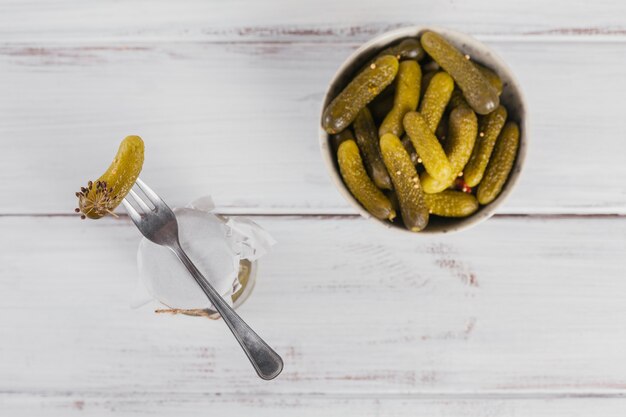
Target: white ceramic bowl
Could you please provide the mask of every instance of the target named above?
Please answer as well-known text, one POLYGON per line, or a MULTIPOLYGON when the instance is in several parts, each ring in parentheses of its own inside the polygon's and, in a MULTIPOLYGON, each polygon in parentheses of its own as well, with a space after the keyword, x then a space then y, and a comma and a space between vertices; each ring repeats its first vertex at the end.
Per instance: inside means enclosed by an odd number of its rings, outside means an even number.
POLYGON ((413 26, 387 32, 364 44, 348 57, 340 67, 331 81, 323 102, 322 112, 330 102, 347 84, 359 69, 382 49, 406 37, 417 37, 427 30, 437 32, 463 52, 470 55, 472 60, 482 64, 495 71, 503 81, 504 86, 500 101, 508 110, 508 119, 518 122, 520 129, 520 144, 515 164, 508 180, 499 196, 493 202, 480 208, 476 213, 466 218, 447 218, 432 217, 427 227, 419 233, 410 232, 401 225, 383 221, 371 216, 352 195, 345 185, 340 175, 329 135, 320 127, 319 141, 323 159, 332 181, 343 196, 362 216, 371 219, 389 230, 417 235, 449 233, 464 230, 491 217, 508 197, 518 181, 527 151, 528 139, 528 123, 526 109, 526 102, 519 84, 511 70, 504 61, 500 58, 487 46, 468 35, 444 28, 423 26, 413 26))

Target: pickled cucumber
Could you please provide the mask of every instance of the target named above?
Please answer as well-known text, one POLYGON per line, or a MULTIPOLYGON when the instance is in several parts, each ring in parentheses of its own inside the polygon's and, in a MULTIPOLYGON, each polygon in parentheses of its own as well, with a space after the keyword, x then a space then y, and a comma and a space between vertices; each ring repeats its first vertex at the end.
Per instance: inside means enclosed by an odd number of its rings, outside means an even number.
POLYGON ((464 96, 468 103, 474 110, 477 114, 487 114, 496 109, 499 104, 499 98, 496 90, 479 69, 462 54, 462 53, 449 43, 442 36, 430 31, 426 31, 421 37, 421 43, 425 50, 446 72, 450 74, 456 83, 462 91, 464 96))
POLYGON ((499 106, 496 110, 489 114, 480 117, 479 136, 475 147, 468 163, 464 170, 464 179, 468 186, 473 187, 479 184, 481 181, 495 145, 497 139, 507 119, 507 111, 503 106, 499 106))
POLYGON ((384 193, 390 201, 393 208, 396 212, 400 212, 400 208, 398 200, 396 194, 393 190, 385 190, 384 193))
POLYGON ((386 55, 376 59, 373 63, 358 74, 332 101, 325 110, 322 119, 322 125, 326 132, 333 134, 337 133, 343 130, 353 122, 359 111, 369 103, 393 81, 397 73, 399 64, 397 58, 390 55, 386 55))
POLYGON ((422 68, 423 72, 436 72, 434 73, 441 71, 441 68, 436 62, 432 60, 428 60, 428 61, 423 63, 422 68))
POLYGON ((498 138, 492 155, 482 180, 478 188, 477 195, 478 202, 483 205, 490 203, 499 195, 506 182, 513 167, 519 146, 520 134, 518 125, 514 122, 507 122, 498 138))
POLYGON ((452 174, 452 168, 444 151, 435 135, 434 135, 423 116, 417 112, 408 112, 404 118, 404 127, 418 155, 419 155, 426 170, 431 176, 440 181, 446 181, 452 174))
POLYGON ((409 155, 413 164, 416 165, 419 163, 419 157, 416 152, 414 147, 408 135, 404 135, 401 140, 403 145, 405 149, 409 155))
POLYGON ((435 132, 435 136, 442 142, 447 138, 448 132, 448 124, 445 119, 449 118, 449 116, 450 112, 446 111, 443 115, 441 120, 435 132))
POLYGON ((392 134, 386 134, 380 138, 380 146, 384 161, 393 182, 394 188, 400 207, 403 222, 406 228, 411 231, 417 232, 425 228, 428 222, 429 214, 416 170, 399 138, 392 134))
POLYGON ((390 201, 368 176, 365 170, 359 151, 357 144, 354 140, 345 140, 339 147, 338 154, 338 163, 341 174, 348 188, 352 194, 365 208, 370 213, 375 217, 382 220, 395 218, 396 213, 393 209, 390 201))
POLYGON ((419 98, 421 85, 421 70, 419 65, 414 59, 400 62, 398 72, 396 78, 395 94, 393 107, 383 121, 379 129, 379 136, 381 137, 387 133, 392 133, 399 137, 404 133, 403 122, 403 117, 407 112, 416 110, 419 98))
POLYGON ((444 217, 466 217, 476 212, 479 206, 477 199, 471 194, 459 191, 448 190, 433 194, 425 194, 424 198, 431 214, 444 217))
POLYGON ((81 187, 81 191, 76 193, 78 200, 78 207, 76 211, 81 213, 81 218, 97 219, 109 214, 114 215, 113 211, 121 202, 130 190, 138 177, 144 161, 144 141, 138 136, 127 136, 121 143, 113 161, 103 175, 95 182, 89 181, 87 187, 81 187))
MULTIPOLYGON (((376 58, 387 55, 391 55, 395 57, 399 60, 404 59, 409 59, 419 61, 423 59, 425 55, 425 53, 420 41, 414 38, 408 38, 395 45, 390 46, 379 53, 376 58)), ((375 60, 371 60, 368 64, 369 65, 375 60)))
POLYGON ((453 92, 452 93, 449 103, 449 108, 453 109, 457 107, 469 107, 469 106, 463 95, 463 94, 460 90, 455 88, 453 92))
POLYGON ((378 123, 382 122, 382 121, 391 110, 393 106, 395 91, 395 85, 392 83, 371 102, 368 107, 375 121, 378 123))
POLYGON ((330 136, 330 140, 334 154, 335 152, 335 155, 338 149, 341 144, 342 143, 347 140, 355 140, 354 136, 351 130, 348 128, 337 134, 333 135, 330 136))
POLYGON ((380 151, 379 140, 375 123, 369 110, 366 107, 359 112, 353 124, 357 144, 363 156, 365 166, 368 173, 376 185, 382 189, 392 189, 391 180, 384 164, 380 151))
MULTIPOLYGON (((431 80, 438 71, 431 71, 427 72, 424 72, 422 76, 421 82, 420 93, 420 103, 423 99, 423 97, 431 80)), ((423 67, 422 70, 423 72, 423 67)))
POLYGON ((452 185, 457 177, 461 172, 469 159, 475 144, 478 128, 478 123, 476 115, 470 107, 462 106, 454 109, 450 114, 448 126, 449 130, 447 138, 445 142, 445 151, 452 170, 448 178, 444 181, 438 180, 434 178, 427 172, 422 173, 421 177, 422 185, 425 193, 439 193, 452 185))
POLYGON ((498 95, 501 95, 503 88, 503 83, 501 79, 496 72, 480 64, 474 62, 474 64, 479 70, 483 75, 496 90, 498 95))
POLYGON ((446 72, 438 72, 433 77, 429 83, 419 107, 419 111, 426 121, 431 132, 435 132, 451 96, 454 89, 454 81, 446 72))

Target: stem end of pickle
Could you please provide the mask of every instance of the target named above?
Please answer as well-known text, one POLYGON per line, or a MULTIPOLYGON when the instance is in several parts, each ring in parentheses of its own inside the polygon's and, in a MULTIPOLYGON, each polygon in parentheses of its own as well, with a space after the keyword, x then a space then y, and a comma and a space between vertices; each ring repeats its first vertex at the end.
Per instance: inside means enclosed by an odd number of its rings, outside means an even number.
POLYGON ((127 136, 121 143, 113 161, 105 173, 97 181, 88 181, 87 186, 82 188, 75 194, 78 199, 78 212, 82 218, 99 219, 109 214, 117 218, 114 210, 130 190, 138 177, 144 161, 144 142, 139 136, 127 136))

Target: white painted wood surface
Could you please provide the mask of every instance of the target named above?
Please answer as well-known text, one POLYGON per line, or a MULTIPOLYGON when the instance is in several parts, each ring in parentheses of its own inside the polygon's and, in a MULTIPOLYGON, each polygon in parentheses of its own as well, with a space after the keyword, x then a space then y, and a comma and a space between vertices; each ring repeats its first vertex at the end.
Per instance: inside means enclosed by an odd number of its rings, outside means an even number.
POLYGON ((609 398, 503 399, 472 397, 458 399, 438 398, 426 399, 403 396, 357 397, 343 395, 330 397, 314 395, 276 396, 212 395, 192 394, 170 395, 164 400, 162 396, 143 396, 129 395, 124 398, 109 395, 93 400, 84 396, 72 397, 62 397, 50 396, 32 401, 31 397, 11 397, 4 409, 8 415, 16 417, 30 417, 34 415, 91 416, 97 417, 122 415, 126 416, 173 415, 184 417, 196 416, 200 413, 230 415, 264 415, 280 417, 300 416, 305 417, 333 416, 350 417, 394 416, 411 417, 456 417, 460 416, 499 417, 541 416, 562 417, 586 417, 590 416, 623 417, 625 400, 609 398))
POLYGON ((0 416, 223 415, 294 416, 624 416, 626 411, 625 321, 626 179, 623 105, 626 58, 626 3, 615 1, 395 1, 391 2, 281 1, 4 1, 0 1, 0 372, 0 416), (510 64, 527 92, 532 126, 530 151, 523 179, 499 217, 462 234, 429 239, 389 236, 353 213, 327 180, 316 143, 319 106, 328 80, 346 56, 362 42, 388 29, 408 24, 435 24, 466 31, 489 43, 510 64), (253 217, 278 238, 277 250, 261 263, 257 288, 240 313, 286 357, 285 373, 271 384, 257 380, 222 323, 195 318, 156 316, 150 308, 131 310, 128 303, 134 288, 137 233, 126 219, 87 223, 65 215, 74 208, 73 192, 84 181, 101 173, 123 135, 140 133, 148 144, 144 177, 172 204, 179 205, 201 195, 213 194, 221 212, 270 215, 253 217))
POLYGON ((449 26, 467 32, 489 35, 554 36, 599 36, 622 37, 626 34, 625 3, 614 0, 581 1, 555 0, 547 2, 542 0, 512 1, 475 0, 457 1, 397 0, 390 2, 366 2, 323 0, 306 0, 295 3, 288 0, 275 0, 264 2, 245 0, 224 1, 216 0, 184 0, 175 2, 164 0, 105 1, 57 0, 26 2, 19 0, 4 0, 0 5, 0 36, 8 41, 25 42, 43 42, 84 39, 102 41, 120 41, 132 39, 228 41, 302 41, 307 42, 356 40, 364 41, 377 34, 400 25, 421 24, 449 26))
POLYGON ((461 395, 539 395, 578 396, 588 394, 622 397, 626 386, 626 365, 623 361, 623 324, 626 319, 623 278, 626 224, 609 219, 534 219, 500 218, 460 235, 422 240, 386 234, 371 238, 377 228, 361 218, 256 217, 281 242, 261 266, 255 293, 240 311, 285 357, 287 366, 280 378, 268 384, 256 378, 223 323, 194 318, 155 315, 149 307, 135 311, 128 308, 136 274, 134 260, 139 235, 126 219, 87 223, 74 218, 4 218, 0 220, 2 232, 12 237, 12 244, 0 256, 3 301, 0 327, 4 336, 0 349, 0 398, 29 397, 34 401, 65 400, 120 403, 140 401, 127 396, 145 396, 145 403, 164 395, 243 395, 296 398, 301 395, 366 397, 461 395))
MULTIPOLYGON (((7 146, 2 155, 4 169, 0 173, 0 195, 12 195, 0 206, 0 213, 69 213, 73 208, 70 196, 88 179, 97 177, 107 166, 121 138, 130 133, 142 135, 147 143, 147 160, 142 176, 154 185, 174 204, 185 204, 190 197, 213 193, 221 210, 263 213, 353 213, 331 184, 321 160, 317 136, 321 100, 331 75, 356 45, 314 44, 265 44, 143 43, 112 46, 37 46, 11 45, 0 48, 1 90, 5 92, 0 99, 0 131, 4 138, 21 146, 7 146), (43 177, 49 184, 40 187, 43 177)), ((626 146, 621 132, 626 132, 626 123, 620 103, 626 92, 622 69, 626 66, 626 43, 545 42, 537 43, 494 41, 490 43, 516 70, 528 96, 531 120, 530 153, 522 180, 503 213, 626 213, 626 166, 623 162, 626 146), (594 97, 584 105, 583 97, 594 97)))

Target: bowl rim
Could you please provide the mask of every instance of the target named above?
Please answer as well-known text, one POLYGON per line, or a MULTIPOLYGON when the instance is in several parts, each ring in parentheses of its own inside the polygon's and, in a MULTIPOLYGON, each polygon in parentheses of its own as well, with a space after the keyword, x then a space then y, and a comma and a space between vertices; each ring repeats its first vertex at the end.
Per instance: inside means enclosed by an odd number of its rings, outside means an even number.
POLYGON ((422 235, 450 234, 467 230, 485 221, 494 215, 499 207, 506 201, 517 184, 522 173, 528 150, 528 119, 527 102, 519 81, 507 63, 489 47, 469 34, 438 26, 422 25, 414 25, 395 29, 381 34, 364 43, 347 57, 335 72, 328 85, 321 104, 320 116, 318 120, 319 140, 320 151, 329 176, 335 187, 347 202, 362 216, 375 222, 386 229, 395 231, 403 234, 422 235), (481 58, 487 57, 496 65, 491 65, 500 76, 504 75, 508 82, 505 88, 514 88, 515 96, 519 102, 518 117, 518 122, 520 129, 520 143, 513 168, 499 196, 489 204, 481 207, 476 213, 466 218, 449 220, 446 226, 435 229, 426 228, 418 233, 409 231, 405 228, 377 218, 371 215, 352 195, 346 186, 338 171, 330 140, 330 136, 322 127, 320 121, 327 103, 334 97, 330 97, 331 92, 342 77, 345 71, 365 54, 374 49, 380 49, 407 37, 415 37, 427 30, 437 32, 448 40, 450 36, 457 40, 452 43, 462 42, 473 49, 479 49, 484 52, 477 57, 477 61, 481 62, 481 58))

